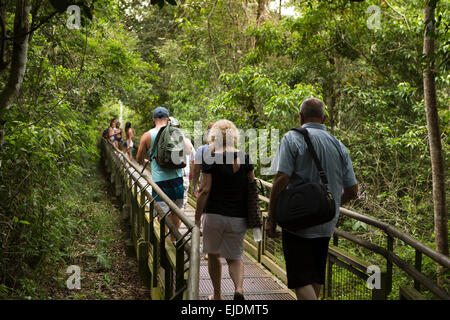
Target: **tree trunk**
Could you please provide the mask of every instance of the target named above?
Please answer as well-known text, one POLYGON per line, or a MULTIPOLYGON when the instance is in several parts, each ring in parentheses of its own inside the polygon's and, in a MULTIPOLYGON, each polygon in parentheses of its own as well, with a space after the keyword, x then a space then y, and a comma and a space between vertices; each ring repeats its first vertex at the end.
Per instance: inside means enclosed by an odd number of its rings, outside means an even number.
POLYGON ((269 2, 269 0, 258 0, 257 18, 256 23, 257 27, 259 27, 263 24, 266 19, 266 16, 267 6, 269 2))
POLYGON ((6 51, 6 4, 4 4, 1 0, 0 2, 0 74, 5 68, 6 70, 7 64, 5 59, 6 51))
POLYGON ((2 112, 11 105, 18 94, 22 85, 26 68, 28 49, 30 25, 30 16, 31 4, 30 0, 16 0, 16 8, 14 21, 13 46, 12 58, 11 63, 8 81, 0 94, 0 146, 3 146, 4 128, 5 122, 2 118, 2 112))
MULTIPOLYGON (((433 197, 434 209, 434 226, 436 246, 436 250, 441 253, 448 256, 449 252, 448 243, 448 234, 446 206, 445 181, 445 177, 440 132, 435 82, 434 56, 435 44, 434 38, 435 34, 435 9, 437 0, 430 0, 424 10, 424 25, 425 23, 423 53, 426 60, 426 65, 423 72, 424 88, 424 97, 426 112, 428 135, 430 150, 432 174, 433 197)), ((443 280, 442 276, 443 268, 438 267, 438 284, 443 285, 443 280)))
POLYGON ((19 92, 22 85, 26 67, 28 50, 28 45, 30 25, 30 15, 31 5, 30 0, 16 0, 16 8, 14 24, 14 33, 12 58, 8 82, 0 94, 0 113, 11 104, 19 92))

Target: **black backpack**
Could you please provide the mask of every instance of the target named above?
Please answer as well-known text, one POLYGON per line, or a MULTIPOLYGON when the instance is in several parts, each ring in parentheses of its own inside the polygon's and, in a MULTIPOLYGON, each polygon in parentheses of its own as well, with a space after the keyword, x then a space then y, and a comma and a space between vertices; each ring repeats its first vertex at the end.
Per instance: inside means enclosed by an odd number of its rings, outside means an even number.
POLYGON ((294 232, 299 230, 331 221, 334 217, 336 212, 336 205, 332 194, 328 186, 328 180, 310 140, 308 132, 305 128, 290 129, 301 133, 304 137, 311 155, 319 172, 322 183, 305 183, 285 190, 281 192, 277 200, 275 219, 278 225, 287 230, 294 232))
POLYGON ((108 139, 109 135, 109 128, 108 128, 104 130, 102 136, 103 138, 108 139))

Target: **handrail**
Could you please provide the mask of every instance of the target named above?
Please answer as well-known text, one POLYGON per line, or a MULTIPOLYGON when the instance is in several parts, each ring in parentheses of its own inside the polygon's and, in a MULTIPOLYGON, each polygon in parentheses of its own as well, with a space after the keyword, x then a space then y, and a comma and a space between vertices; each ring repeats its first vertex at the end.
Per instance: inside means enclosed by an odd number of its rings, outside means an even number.
MULTIPOLYGON (((396 238, 401 240, 416 250, 416 260, 418 252, 426 255, 439 265, 450 269, 450 258, 438 252, 427 246, 405 233, 384 222, 378 220, 374 218, 357 213, 340 206, 340 213, 351 218, 383 230, 388 236, 388 244, 389 242, 389 237, 396 238)), ((335 228, 335 234, 353 242, 381 255, 411 276, 414 280, 419 282, 441 299, 450 299, 450 295, 441 287, 437 285, 415 268, 411 266, 400 258, 389 249, 378 246, 352 234, 335 228)), ((264 187, 271 189, 273 185, 269 182, 257 178, 264 187)), ((260 194, 259 199, 268 204, 270 200, 260 194)))
MULTIPOLYGON (((388 234, 399 239, 403 241, 409 245, 423 253, 438 263, 445 267, 450 269, 450 258, 442 254, 423 244, 409 235, 400 231, 399 230, 384 222, 378 220, 374 218, 357 213, 342 207, 340 207, 340 213, 359 221, 363 222, 383 230, 388 234)), ((272 184, 263 180, 257 179, 265 186, 272 189, 272 184)))
POLYGON ((416 280, 418 281, 437 296, 441 299, 449 300, 450 298, 447 292, 421 273, 404 261, 394 253, 384 248, 369 242, 343 230, 335 229, 335 233, 340 236, 373 251, 394 262, 397 266, 403 270, 416 280))
MULTIPOLYGON (((169 207, 171 211, 175 213, 189 229, 195 227, 195 223, 190 220, 179 208, 160 188, 155 182, 148 177, 144 175, 140 176, 145 179, 150 185, 152 188, 161 198, 169 207)), ((132 167, 139 172, 141 169, 138 167, 126 157, 122 151, 116 149, 116 152, 120 153, 128 163, 132 167)), ((147 190, 145 191, 149 193, 147 190)))
MULTIPOLYGON (((151 193, 148 189, 148 184, 157 193, 170 209, 186 226, 189 232, 191 232, 191 244, 186 243, 182 244, 185 250, 189 250, 189 267, 187 283, 187 299, 191 300, 198 299, 199 290, 200 256, 200 228, 183 213, 178 207, 159 187, 151 178, 141 173, 141 169, 137 166, 121 151, 116 148, 111 142, 101 138, 102 143, 106 143, 106 145, 110 147, 112 152, 114 152, 118 155, 116 159, 122 162, 122 165, 126 168, 125 164, 127 164, 136 171, 132 172, 127 170, 128 175, 144 193, 148 199, 154 199, 151 193), (139 181, 142 177, 147 185, 145 186, 139 181), (135 173, 139 173, 139 177, 135 177, 135 173)), ((178 240, 183 239, 184 236, 182 236, 171 222, 170 219, 164 222, 177 240, 177 247, 178 245, 178 240)))
POLYGON ((423 253, 429 257, 443 266, 450 269, 450 258, 434 250, 415 239, 409 235, 400 231, 392 226, 384 222, 380 221, 368 216, 363 215, 341 207, 340 212, 347 216, 359 221, 363 222, 381 229, 386 232, 386 233, 403 241, 409 245, 423 253))

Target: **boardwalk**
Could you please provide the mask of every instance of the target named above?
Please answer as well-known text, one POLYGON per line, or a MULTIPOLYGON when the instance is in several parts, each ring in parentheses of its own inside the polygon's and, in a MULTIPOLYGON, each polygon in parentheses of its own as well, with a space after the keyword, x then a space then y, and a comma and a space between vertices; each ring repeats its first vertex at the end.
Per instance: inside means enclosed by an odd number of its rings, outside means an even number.
MULTIPOLYGON (((251 300, 289 300, 294 299, 294 293, 287 288, 282 282, 265 269, 265 267, 258 263, 246 252, 243 259, 244 265, 244 284, 243 288, 246 299, 251 300)), ((207 262, 202 254, 200 269, 200 299, 207 299, 209 295, 213 295, 213 289, 211 281, 209 277, 207 262)), ((222 294, 224 299, 232 299, 234 294, 234 286, 228 272, 228 268, 224 259, 222 259, 222 294)), ((194 209, 189 205, 185 212, 194 221, 194 209)), ((185 228, 182 224, 181 233, 185 232, 185 228)))

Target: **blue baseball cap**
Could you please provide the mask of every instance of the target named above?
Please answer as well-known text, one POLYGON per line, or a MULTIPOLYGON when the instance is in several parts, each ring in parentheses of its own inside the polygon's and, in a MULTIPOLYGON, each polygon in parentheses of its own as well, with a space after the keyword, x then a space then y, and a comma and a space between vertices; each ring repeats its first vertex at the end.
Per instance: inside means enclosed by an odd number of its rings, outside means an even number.
POLYGON ((153 114, 153 118, 168 118, 169 116, 169 112, 166 108, 162 107, 158 107, 154 110, 153 114))

